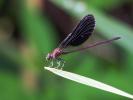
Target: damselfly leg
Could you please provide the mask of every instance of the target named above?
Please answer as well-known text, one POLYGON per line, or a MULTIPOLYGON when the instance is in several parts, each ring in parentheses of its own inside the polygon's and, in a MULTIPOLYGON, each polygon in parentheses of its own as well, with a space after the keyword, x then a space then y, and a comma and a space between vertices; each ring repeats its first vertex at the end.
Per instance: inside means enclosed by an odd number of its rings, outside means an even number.
POLYGON ((60 58, 52 59, 48 60, 46 57, 46 61, 48 62, 48 66, 50 67, 54 67, 58 69, 61 68, 59 69, 63 69, 65 62, 64 60, 60 58))
POLYGON ((55 68, 59 68, 60 66, 61 70, 62 70, 64 66, 65 62, 63 59, 59 58, 57 58, 57 67, 55 68))
POLYGON ((53 67, 54 65, 54 59, 49 59, 47 55, 46 58, 46 60, 48 64, 49 67, 53 67))
POLYGON ((50 67, 54 67, 54 60, 52 59, 47 61, 47 66, 50 67))
POLYGON ((54 65, 54 60, 52 59, 50 63, 50 67, 53 67, 54 65))

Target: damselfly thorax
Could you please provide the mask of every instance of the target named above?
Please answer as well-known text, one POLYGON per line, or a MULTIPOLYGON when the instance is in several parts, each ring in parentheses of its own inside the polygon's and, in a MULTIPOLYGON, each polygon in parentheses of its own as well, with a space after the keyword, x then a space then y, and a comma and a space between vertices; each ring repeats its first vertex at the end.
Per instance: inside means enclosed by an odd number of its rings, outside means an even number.
POLYGON ((56 59, 61 55, 63 51, 59 48, 58 48, 54 49, 54 51, 52 53, 48 53, 48 55, 46 57, 47 60, 56 59))

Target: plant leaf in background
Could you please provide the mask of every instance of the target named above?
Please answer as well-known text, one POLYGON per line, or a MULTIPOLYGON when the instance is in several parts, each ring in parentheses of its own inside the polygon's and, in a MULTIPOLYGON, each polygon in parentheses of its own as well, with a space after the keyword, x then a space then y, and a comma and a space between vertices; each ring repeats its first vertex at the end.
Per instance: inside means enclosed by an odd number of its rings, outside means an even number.
POLYGON ((24 32, 25 39, 26 38, 31 41, 28 42, 35 44, 36 48, 42 53, 47 52, 53 47, 56 39, 54 27, 53 29, 52 24, 49 23, 51 22, 47 20, 49 19, 44 16, 42 16, 39 10, 36 6, 32 9, 29 9, 31 8, 27 6, 26 0, 21 0, 21 4, 20 2, 19 3, 23 9, 21 9, 20 15, 21 20, 19 20, 23 23, 21 24, 22 28, 22 29, 26 30, 24 32))
POLYGON ((101 0, 103 1, 101 2, 98 0, 88 0, 90 1, 86 0, 87 4, 91 5, 95 8, 100 9, 110 9, 120 5, 124 2, 126 1, 122 0, 107 0, 109 1, 105 0, 101 0), (103 2, 104 2, 104 3, 103 4, 103 2))

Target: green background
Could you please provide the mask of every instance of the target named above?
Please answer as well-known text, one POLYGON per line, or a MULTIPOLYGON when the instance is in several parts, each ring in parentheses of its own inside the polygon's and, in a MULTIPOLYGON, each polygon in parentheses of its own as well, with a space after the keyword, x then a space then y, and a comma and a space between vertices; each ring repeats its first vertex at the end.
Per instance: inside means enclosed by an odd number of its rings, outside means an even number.
POLYGON ((68 71, 89 77, 108 84, 130 93, 133 94, 133 90, 132 86, 133 82, 133 40, 133 28, 132 30, 133 22, 133 0, 14 0, 10 1, 6 0, 1 0, 0 3, 0 100, 90 100, 130 100, 127 98, 123 97, 80 84, 57 76, 46 70, 44 70, 44 66, 48 66, 44 56, 58 46, 59 42, 61 42, 67 34, 71 32, 71 31, 78 21, 88 14, 94 14, 96 21, 96 26, 95 30, 89 40, 86 41, 81 47, 97 41, 108 39, 119 36, 121 37, 121 39, 110 44, 96 47, 90 49, 83 52, 79 52, 66 55, 61 57, 66 61, 65 67, 62 69, 68 71))

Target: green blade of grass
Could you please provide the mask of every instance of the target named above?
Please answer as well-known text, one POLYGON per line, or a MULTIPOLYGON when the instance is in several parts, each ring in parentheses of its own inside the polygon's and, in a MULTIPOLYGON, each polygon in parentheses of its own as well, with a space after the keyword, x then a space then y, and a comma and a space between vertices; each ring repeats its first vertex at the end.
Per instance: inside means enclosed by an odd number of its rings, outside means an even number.
POLYGON ((89 86, 100 89, 106 91, 116 94, 126 97, 133 99, 133 95, 130 94, 118 89, 106 84, 95 80, 90 78, 86 77, 73 73, 61 70, 55 69, 56 68, 45 67, 45 69, 50 71, 54 73, 55 74, 70 80, 83 84, 89 86))

